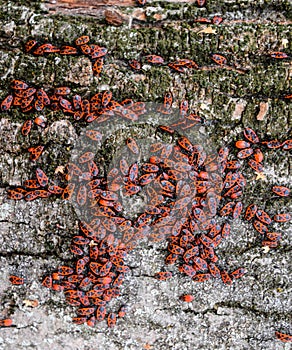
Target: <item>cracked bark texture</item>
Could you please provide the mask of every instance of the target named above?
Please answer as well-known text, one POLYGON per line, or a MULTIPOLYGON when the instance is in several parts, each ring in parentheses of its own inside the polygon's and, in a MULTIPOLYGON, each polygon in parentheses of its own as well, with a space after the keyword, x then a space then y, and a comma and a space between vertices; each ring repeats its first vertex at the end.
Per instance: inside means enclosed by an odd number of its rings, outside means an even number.
MULTIPOLYGON (((245 126, 252 126, 263 137, 285 139, 291 135, 291 105, 280 98, 290 91, 291 61, 273 61, 267 56, 270 51, 283 51, 291 53, 291 27, 292 11, 290 1, 207 1, 207 8, 198 8, 194 1, 149 1, 145 8, 137 7, 134 1, 96 1, 59 0, 48 2, 0 1, 0 77, 0 99, 6 96, 11 79, 23 79, 37 85, 48 87, 67 84, 83 96, 109 86, 118 101, 128 97, 147 102, 162 102, 163 92, 171 90, 177 102, 187 97, 191 108, 204 115, 209 123, 199 131, 210 138, 216 147, 229 144, 240 135, 245 126), (93 42, 109 48, 103 75, 99 79, 92 77, 90 61, 83 57, 33 57, 23 52, 23 45, 30 37, 59 44, 70 43, 81 34, 89 34, 93 42), (206 69, 177 75, 165 67, 150 67, 137 75, 128 69, 126 60, 153 53, 162 55, 167 62, 178 58, 191 58, 206 69), (228 70, 212 65, 209 56, 211 52, 222 53, 236 70, 246 70, 244 74, 234 70, 228 70), (224 22, 218 26, 194 23, 194 18, 203 17, 211 18, 215 15, 223 16, 224 22), (208 27, 213 28, 212 33, 204 33, 208 27)), ((108 329, 103 322, 94 329, 70 323, 75 311, 65 303, 63 295, 49 291, 41 286, 42 276, 72 258, 68 250, 71 235, 77 231, 77 215, 71 205, 60 200, 39 200, 31 202, 14 202, 6 198, 6 190, 9 185, 20 185, 24 180, 33 176, 35 165, 28 160, 27 147, 32 144, 45 143, 47 147, 39 165, 51 175, 58 166, 66 164, 81 128, 62 114, 48 113, 48 127, 42 132, 35 129, 28 138, 20 136, 20 124, 29 117, 15 110, 0 114, 0 230, 1 318, 11 317, 17 327, 0 330, 0 349, 108 350, 125 349, 185 349, 282 350, 290 348, 274 338, 275 330, 291 333, 291 224, 275 225, 284 235, 279 248, 267 252, 261 248, 258 236, 250 224, 238 219, 232 223, 232 234, 218 248, 221 265, 230 271, 242 265, 249 271, 243 278, 228 286, 217 280, 196 284, 176 271, 173 279, 164 282, 156 281, 152 276, 164 266, 166 244, 143 244, 129 255, 131 271, 124 284, 121 300, 129 305, 129 312, 114 329, 108 329), (27 280, 25 286, 11 286, 7 276, 12 273, 22 274, 27 280), (186 293, 192 293, 196 299, 191 303, 183 303, 177 298, 186 293), (29 308, 22 303, 26 298, 39 300, 38 308, 29 308)), ((291 155, 273 151, 268 153, 265 160, 266 180, 256 180, 253 174, 247 171, 248 184, 243 201, 245 207, 253 201, 264 207, 271 213, 291 211, 291 203, 286 199, 272 199, 270 189, 273 184, 291 184, 291 155)), ((150 127, 139 131, 145 137, 152 135, 150 127)))

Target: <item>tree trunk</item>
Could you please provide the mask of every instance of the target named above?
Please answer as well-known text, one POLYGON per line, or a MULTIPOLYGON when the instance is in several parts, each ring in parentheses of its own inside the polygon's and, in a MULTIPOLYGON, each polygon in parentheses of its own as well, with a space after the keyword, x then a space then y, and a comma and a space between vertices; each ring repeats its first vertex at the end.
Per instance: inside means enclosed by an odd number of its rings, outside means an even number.
MULTIPOLYGON (((146 150, 152 142, 171 142, 171 138, 161 134, 155 135, 155 126, 169 123, 168 117, 159 117, 155 111, 167 91, 173 94, 173 110, 178 112, 180 102, 185 99, 189 101, 189 109, 205 119, 200 127, 188 131, 189 137, 216 150, 227 144, 235 158, 234 140, 242 139, 243 129, 248 126, 255 130, 262 140, 278 139, 282 141, 291 138, 291 99, 284 98, 291 92, 291 31, 292 9, 290 1, 208 1, 204 7, 198 7, 197 1, 148 1, 145 6, 138 6, 135 0, 109 1, 58 0, 43 2, 2 1, 0 6, 1 24, 0 47, 0 99, 4 99, 11 91, 11 80, 18 79, 49 91, 58 86, 69 86, 73 92, 87 98, 99 91, 111 90, 117 102, 129 98, 146 103, 148 113, 140 123, 126 122, 115 132, 115 120, 105 126, 103 142, 97 151, 102 170, 114 164, 116 151, 122 150, 125 139, 130 136, 139 139, 146 150), (93 76, 91 61, 83 55, 65 56, 54 54, 35 56, 25 52, 24 44, 30 39, 59 46, 73 44, 75 39, 83 35, 89 35, 91 42, 108 49, 101 76, 93 76), (181 74, 166 66, 146 63, 145 55, 160 55, 166 63, 181 59, 192 59, 198 65, 198 69, 187 69, 181 74), (127 62, 133 59, 143 62, 141 71, 132 71, 127 62), (215 53, 226 57, 227 63, 219 66, 210 57, 215 53), (287 59, 273 59, 270 53, 280 51, 290 55, 287 59), (223 22, 217 25, 211 22, 215 16, 223 17, 223 22), (210 23, 195 21, 204 16, 210 23)), ((70 323, 75 310, 66 303, 64 296, 41 286, 42 278, 58 266, 71 261, 72 255, 69 250, 71 237, 78 232, 77 222, 81 215, 73 204, 51 198, 29 202, 7 199, 7 189, 11 186, 20 186, 24 180, 34 178, 36 167, 42 168, 51 179, 61 176, 62 169, 75 153, 85 152, 83 132, 89 127, 85 122, 75 122, 71 115, 47 110, 41 113, 25 114, 15 107, 1 113, 0 132, 1 273, 1 318, 11 317, 16 327, 1 330, 0 349, 99 349, 209 349, 287 349, 274 335, 275 331, 291 333, 291 310, 289 282, 291 259, 289 244, 290 224, 276 224, 273 229, 282 232, 281 245, 275 249, 262 249, 259 235, 248 222, 242 219, 232 220, 232 233, 217 249, 221 267, 229 271, 243 266, 249 273, 229 286, 216 279, 197 284, 173 267, 174 278, 166 281, 157 281, 152 277, 164 267, 166 242, 145 242, 129 254, 128 264, 131 268, 122 289, 122 295, 112 305, 129 304, 128 314, 110 331, 104 321, 92 329, 70 323), (34 126, 29 136, 22 136, 20 130, 24 121, 43 114, 47 120, 46 128, 34 126), (46 149, 38 162, 30 162, 27 148, 44 144, 46 149), (26 276, 24 286, 12 286, 7 279, 12 274, 26 276), (190 304, 178 300, 181 294, 193 294, 196 298, 190 304), (38 300, 39 306, 30 308, 24 300, 38 300)), ((292 211, 290 198, 274 198, 270 188, 277 184, 289 186, 291 182, 291 153, 271 149, 264 154, 265 179, 257 179, 249 167, 243 170, 248 183, 242 201, 245 209, 252 202, 272 214, 292 211)), ((136 203, 128 201, 128 216, 134 215, 136 203)))

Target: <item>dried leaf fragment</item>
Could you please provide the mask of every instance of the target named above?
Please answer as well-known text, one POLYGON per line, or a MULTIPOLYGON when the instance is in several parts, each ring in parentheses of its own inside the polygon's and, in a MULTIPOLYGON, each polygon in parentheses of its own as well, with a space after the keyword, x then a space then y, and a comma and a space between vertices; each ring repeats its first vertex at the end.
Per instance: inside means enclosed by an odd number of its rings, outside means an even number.
POLYGON ((23 302, 25 306, 34 308, 38 306, 39 304, 38 300, 30 300, 26 299, 24 300, 23 301, 23 302))
POLYGON ((260 121, 264 120, 265 117, 268 112, 269 108, 269 103, 267 102, 260 102, 260 110, 256 118, 256 119, 260 121))
POLYGON ((198 34, 200 33, 213 34, 217 34, 216 30, 214 28, 210 27, 207 27, 203 29, 198 32, 198 34))

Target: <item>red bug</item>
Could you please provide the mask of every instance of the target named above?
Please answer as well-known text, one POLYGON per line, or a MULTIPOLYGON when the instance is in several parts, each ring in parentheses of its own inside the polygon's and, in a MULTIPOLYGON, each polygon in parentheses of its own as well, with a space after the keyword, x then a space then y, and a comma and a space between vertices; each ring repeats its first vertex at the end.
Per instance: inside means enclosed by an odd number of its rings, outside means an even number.
POLYGON ((81 256, 84 254, 84 251, 79 247, 73 244, 72 245, 71 243, 70 250, 74 255, 81 256))
POLYGON ((278 214, 274 215, 273 220, 277 222, 287 222, 291 220, 291 215, 288 213, 284 213, 282 214, 278 214))
POLYGON ((102 135, 99 131, 95 130, 86 130, 85 135, 86 133, 86 136, 95 141, 101 141, 102 139, 102 135))
POLYGON ((27 110, 28 108, 28 111, 32 108, 31 103, 33 102, 34 98, 34 96, 31 96, 25 99, 22 99, 22 101, 21 106, 20 106, 22 110, 27 110))
POLYGON ((64 95, 65 96, 71 93, 71 89, 70 88, 65 86, 66 87, 61 87, 55 88, 55 94, 58 95, 62 95, 62 96, 64 95))
POLYGON ((194 22, 205 23, 211 23, 213 22, 209 19, 205 18, 197 18, 199 19, 195 19, 194 22))
POLYGON ((87 198, 87 189, 85 185, 81 185, 78 190, 76 200, 77 198, 77 203, 81 206, 85 205, 87 198))
POLYGON ((105 47, 101 47, 97 45, 90 45, 91 51, 91 58, 94 59, 100 58, 106 55, 107 53, 107 49, 105 47))
POLYGON ((133 105, 126 107, 132 110, 134 112, 140 115, 140 114, 144 114, 146 111, 146 107, 144 102, 135 102, 137 103, 133 103, 131 104, 133 105))
POLYGON ((101 103, 104 108, 108 105, 112 98, 112 92, 110 91, 105 91, 102 96, 101 103))
MULTIPOLYGON (((229 236, 230 235, 231 227, 229 223, 225 223, 222 228, 221 232, 222 238, 225 238, 229 236)), ((214 242, 217 236, 213 239, 214 242)))
POLYGON ((69 45, 65 45, 61 47, 60 52, 61 55, 74 55, 78 53, 78 51, 76 47, 68 46, 69 45))
POLYGON ((81 107, 82 99, 80 95, 74 95, 72 98, 73 106, 75 110, 79 110, 81 107))
POLYGON ((47 127, 46 126, 46 121, 47 121, 45 117, 43 116, 39 116, 35 118, 34 123, 39 126, 43 128, 47 127))
POLYGON ((257 149, 254 149, 254 151, 253 155, 256 162, 261 163, 263 161, 264 157, 262 152, 259 148, 255 148, 257 149))
POLYGON ((212 262, 211 261, 208 265, 209 270, 212 276, 216 278, 219 278, 220 276, 220 271, 218 267, 212 262))
POLYGON ((40 186, 37 180, 32 179, 30 180, 25 180, 24 182, 24 186, 27 188, 33 189, 40 188, 40 186))
POLYGON ((86 55, 90 55, 91 53, 91 49, 89 45, 85 44, 81 45, 79 47, 83 54, 86 55))
POLYGON ((114 201, 118 200, 118 195, 116 193, 109 191, 102 191, 100 194, 101 198, 106 199, 104 200, 114 201))
POLYGON ((66 200, 70 200, 72 196, 74 191, 75 185, 74 183, 69 183, 63 190, 62 195, 62 199, 66 200))
POLYGON ((235 270, 229 274, 231 278, 239 279, 240 278, 246 273, 246 270, 243 268, 239 268, 235 270))
POLYGON ((70 101, 66 99, 62 98, 59 101, 59 103, 62 108, 64 112, 68 112, 68 111, 72 110, 72 105, 70 101))
POLYGON ((95 316, 91 316, 86 322, 89 327, 94 327, 96 323, 96 318, 95 316))
POLYGON ((200 222, 205 222, 206 220, 206 215, 204 211, 199 207, 195 207, 194 209, 193 207, 193 214, 196 220, 200 222))
POLYGON ((35 190, 34 193, 37 197, 44 198, 46 198, 50 196, 50 192, 46 190, 35 190))
POLYGON ((17 80, 13 80, 11 83, 12 90, 13 89, 22 90, 26 90, 29 86, 23 81, 17 80))
POLYGON ((223 56, 218 54, 211 54, 211 59, 216 63, 221 66, 226 64, 227 63, 227 59, 223 56))
POLYGON ((144 163, 142 166, 142 171, 146 172, 155 173, 159 171, 159 166, 158 166, 154 164, 148 163, 144 163))
POLYGON ((97 165, 93 160, 89 160, 88 164, 88 168, 90 175, 90 177, 96 177, 99 173, 99 169, 97 165))
POLYGON ((212 19, 212 23, 218 25, 223 21, 223 18, 218 16, 214 16, 212 19))
POLYGON ((78 162, 81 164, 88 162, 93 159, 95 155, 93 154, 95 153, 89 152, 85 152, 84 154, 79 157, 78 162))
POLYGON ((169 265, 170 265, 174 264, 177 260, 179 255, 178 254, 170 253, 165 259, 165 263, 169 265))
POLYGON ((153 64, 162 64, 164 63, 164 59, 160 56, 154 55, 148 55, 146 56, 145 57, 146 61, 153 64))
POLYGON ((163 280, 163 281, 168 279, 172 277, 172 272, 166 271, 160 271, 162 272, 155 273, 154 278, 158 279, 159 280, 163 280))
POLYGON ((160 125, 156 128, 159 130, 167 133, 171 135, 174 134, 174 129, 171 128, 167 126, 161 125, 160 125))
POLYGON ((250 147, 250 143, 246 141, 242 140, 239 140, 235 142, 235 147, 241 149, 249 148, 250 147))
POLYGON ((193 258, 194 264, 199 270, 205 271, 208 270, 208 266, 207 262, 203 259, 199 257, 195 257, 193 258))
POLYGON ((76 244, 81 245, 89 244, 90 242, 90 240, 89 239, 82 236, 74 236, 72 240, 72 242, 76 244))
POLYGON ((194 300, 194 296, 189 294, 185 294, 187 295, 183 295, 179 297, 179 299, 185 302, 190 302, 194 300))
POLYGON ((128 172, 129 179, 131 182, 135 182, 137 180, 138 176, 138 172, 139 168, 137 164, 138 163, 134 163, 134 165, 133 163, 129 169, 129 174, 128 172))
POLYGON ((72 322, 78 325, 84 324, 86 322, 87 318, 85 317, 73 317, 72 320, 72 322))
POLYGON ((111 312, 111 313, 108 314, 107 321, 108 327, 111 328, 115 326, 117 317, 116 314, 111 312))
POLYGON ((51 276, 47 276, 43 279, 42 284, 43 286, 47 288, 50 288, 51 290, 52 286, 52 278, 51 276))
POLYGON ((23 199, 27 192, 27 191, 21 188, 17 188, 15 189, 11 189, 7 190, 8 196, 8 198, 12 199, 17 200, 23 199))
POLYGON ((10 275, 9 278, 10 283, 14 284, 15 285, 23 285, 24 283, 24 279, 20 277, 14 275, 10 275))
POLYGON ((42 101, 45 106, 49 105, 51 102, 48 95, 47 94, 43 89, 39 89, 36 91, 36 95, 39 100, 42 101))
POLYGON ((32 161, 36 161, 41 155, 44 149, 44 146, 40 145, 35 147, 29 147, 28 150, 29 154, 30 152, 30 158, 28 158, 32 161))
POLYGON ((33 52, 34 55, 40 56, 45 54, 46 53, 57 52, 61 51, 58 48, 49 43, 45 43, 36 48, 33 52))
POLYGON ((224 270, 222 271, 221 272, 221 277, 224 284, 230 285, 232 284, 232 280, 228 273, 226 273, 228 272, 224 270))
POLYGON ((259 220, 263 223, 267 225, 271 224, 272 222, 272 220, 268 214, 264 211, 259 209, 258 211, 257 209, 256 216, 258 219, 259 220))
POLYGON ((237 160, 230 160, 232 161, 228 161, 226 165, 226 167, 227 169, 236 170, 240 168, 241 167, 241 163, 237 160))
POLYGON ((193 151, 193 147, 192 143, 189 140, 189 139, 183 136, 184 137, 179 138, 178 141, 179 146, 183 149, 189 152, 192 152, 193 151))
MULTIPOLYGON (((38 99, 37 99, 34 104, 34 107, 36 111, 42 111, 44 107, 44 105, 43 101, 42 101, 38 99)), ((44 126, 45 128, 45 123, 44 126)))
POLYGON ((237 157, 240 159, 244 159, 247 158, 252 155, 254 151, 253 150, 252 148, 248 148, 244 149, 240 151, 237 153, 237 157))
POLYGON ((29 40, 29 41, 25 43, 25 51, 28 52, 32 50, 32 48, 34 48, 37 43, 37 41, 35 40, 29 40))
POLYGON ((286 187, 282 186, 274 186, 273 185, 272 190, 276 195, 283 197, 289 196, 290 194, 290 189, 286 187))
POLYGON ((97 308, 96 313, 96 319, 98 322, 103 320, 105 318, 106 314, 106 308, 103 306, 101 306, 97 308))
POLYGON ((120 273, 117 278, 113 281, 112 285, 113 287, 117 287, 121 286, 124 280, 124 274, 120 273))
MULTIPOLYGON (((179 271, 183 273, 184 273, 192 278, 196 275, 196 271, 192 266, 187 264, 183 264, 183 265, 179 267, 179 271)), ((184 256, 184 260, 186 260, 186 259, 185 254, 184 256)))
POLYGON ((180 59, 175 62, 176 66, 184 66, 188 68, 197 68, 195 69, 199 68, 199 67, 196 62, 192 61, 194 60, 186 59, 180 59))
MULTIPOLYGON (((175 192, 175 186, 169 181, 165 180, 161 180, 160 183, 160 185, 164 191, 173 192, 175 192)), ((149 175, 154 175, 155 177, 155 174, 146 174, 149 175)))
POLYGON ((163 105, 165 109, 170 109, 172 106, 173 101, 173 97, 171 92, 167 92, 164 96, 164 103, 163 105))
POLYGON ((38 199, 38 195, 37 193, 32 191, 33 192, 27 192, 27 194, 26 194, 24 199, 27 201, 32 201, 36 199, 37 197, 38 199))
POLYGON ((292 342, 292 335, 291 335, 284 333, 283 333, 276 331, 275 334, 276 338, 283 342, 292 342))
POLYGON ((47 186, 48 182, 48 178, 46 174, 39 168, 37 168, 36 171, 36 176, 38 181, 40 185, 41 186, 43 187, 47 186))
POLYGON ((85 307, 83 308, 79 308, 77 311, 78 315, 85 316, 87 316, 93 314, 93 313, 95 310, 95 308, 91 307, 85 307))
POLYGON ((268 232, 268 230, 267 226, 263 224, 259 221, 258 220, 254 220, 253 225, 254 227, 259 233, 264 234, 268 232))
POLYGON ((64 266, 59 266, 58 269, 58 274, 62 276, 65 276, 70 275, 74 273, 74 271, 71 267, 67 266, 66 266, 62 265, 64 266))
POLYGON ((0 327, 8 327, 12 326, 13 322, 12 319, 6 318, 8 319, 0 319, 0 327))
POLYGON ((228 172, 225 177, 224 186, 226 188, 231 188, 235 185, 238 180, 238 173, 228 172))
POLYGON ((250 221, 255 215, 258 209, 257 210, 257 205, 253 204, 250 204, 246 209, 245 215, 245 219, 248 221, 250 221))
POLYGON ((79 37, 75 40, 75 44, 76 46, 80 46, 88 43, 89 41, 89 36, 84 35, 84 36, 79 37))
POLYGON ((89 257, 88 256, 84 256, 86 257, 79 259, 76 263, 76 273, 80 275, 84 273, 85 267, 89 261, 89 257))
POLYGON ((140 62, 136 60, 132 60, 128 61, 129 66, 134 70, 141 70, 142 66, 140 62))
POLYGON ((262 246, 268 246, 270 248, 276 248, 278 246, 278 242, 277 241, 263 240, 262 242, 262 246))
POLYGON ((282 142, 281 142, 277 140, 272 140, 270 141, 262 141, 261 143, 265 145, 270 149, 277 149, 281 147, 282 146, 282 142))
POLYGON ((242 202, 237 202, 233 210, 233 218, 236 219, 240 216, 243 208, 242 202))
POLYGON ((60 187, 56 185, 52 185, 48 187, 48 191, 53 194, 62 194, 63 192, 63 188, 60 187))
POLYGON ((230 215, 233 211, 234 205, 235 207, 235 202, 229 202, 222 207, 224 208, 221 208, 220 213, 221 216, 226 216, 230 215))
POLYGON ((168 66, 172 69, 180 73, 184 73, 185 72, 185 68, 182 66, 178 64, 180 63, 176 62, 172 62, 168 63, 168 66))
POLYGON ((126 143, 131 152, 135 154, 139 154, 139 148, 136 142, 133 138, 128 138, 126 141, 126 143))
POLYGON ((96 76, 99 76, 101 73, 103 66, 103 58, 101 57, 99 58, 97 58, 94 63, 92 67, 93 74, 96 76))
POLYGON ((249 142, 253 143, 257 143, 259 142, 259 138, 257 134, 256 134, 254 130, 248 127, 246 128, 245 128, 243 132, 245 137, 249 142))
POLYGON ((289 57, 286 53, 282 52, 272 52, 268 55, 270 55, 270 57, 278 59, 284 59, 289 57))
POLYGON ((31 87, 27 88, 26 90, 22 91, 21 97, 23 98, 27 98, 35 94, 36 90, 35 88, 31 87))
POLYGON ((266 235, 267 238, 272 241, 276 241, 281 239, 281 234, 276 232, 267 232, 266 235))
POLYGON ((203 282, 209 280, 211 278, 211 274, 205 273, 206 274, 201 273, 203 274, 197 274, 197 275, 193 277, 193 281, 196 282, 203 282))
POLYGON ((187 100, 183 100, 180 104, 180 114, 181 116, 185 116, 187 114, 188 108, 188 102, 187 100))
POLYGON ((9 110, 13 101, 13 95, 9 95, 2 101, 1 105, 1 109, 2 111, 6 111, 9 110))

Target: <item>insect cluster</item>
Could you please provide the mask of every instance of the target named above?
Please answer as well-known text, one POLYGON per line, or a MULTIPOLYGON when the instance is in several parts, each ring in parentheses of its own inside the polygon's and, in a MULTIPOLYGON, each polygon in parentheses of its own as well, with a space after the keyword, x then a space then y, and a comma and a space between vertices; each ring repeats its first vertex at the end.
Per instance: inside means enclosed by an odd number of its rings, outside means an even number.
MULTIPOLYGON (((130 268, 126 263, 127 256, 144 238, 155 242, 168 241, 166 265, 176 264, 180 272, 188 276, 195 282, 203 282, 211 278, 220 278, 228 286, 247 272, 241 266, 230 273, 221 266, 215 250, 221 242, 231 234, 230 220, 240 218, 245 205, 241 201, 247 182, 242 170, 248 166, 259 175, 264 175, 264 151, 271 149, 281 149, 284 153, 291 150, 292 140, 261 140, 254 130, 246 127, 243 132, 244 139, 235 141, 236 157, 232 153, 232 147, 223 147, 209 154, 206 147, 198 143, 191 142, 189 138, 177 132, 177 128, 183 131, 205 123, 203 118, 189 111, 187 100, 180 102, 179 119, 171 125, 157 125, 157 132, 174 138, 177 142, 169 145, 162 142, 153 143, 150 147, 150 157, 129 164, 126 158, 121 158, 117 166, 103 173, 95 159, 94 146, 102 141, 104 135, 97 129, 103 123, 114 118, 121 118, 134 122, 147 112, 145 104, 128 99, 119 102, 114 99, 111 91, 98 92, 91 97, 84 98, 72 92, 69 87, 61 86, 49 91, 15 79, 11 84, 11 93, 1 102, 1 109, 4 113, 12 107, 18 107, 25 113, 40 112, 47 108, 53 111, 61 111, 78 122, 93 123, 96 127, 85 132, 86 137, 93 145, 93 149, 81 154, 76 162, 71 162, 66 165, 62 180, 50 179, 40 167, 36 168, 35 178, 24 181, 23 186, 8 188, 8 195, 10 199, 31 201, 39 198, 56 197, 74 202, 80 210, 90 211, 90 215, 79 221, 78 233, 73 237, 70 248, 75 260, 73 264, 60 266, 43 280, 43 285, 55 291, 63 291, 67 302, 77 308, 77 315, 72 322, 79 324, 85 323, 93 327, 98 322, 106 319, 109 327, 113 327, 118 319, 124 316, 128 308, 122 304, 117 312, 110 311, 110 301, 120 296, 120 289, 130 268), (126 217, 122 198, 134 196, 143 192, 147 200, 145 211, 132 220, 126 217)), ((104 57, 107 52, 106 48, 89 43, 89 37, 83 36, 76 39, 73 46, 66 45, 59 48, 51 44, 39 44, 31 39, 25 46, 26 51, 37 56, 54 53, 65 55, 85 54, 93 60, 93 73, 100 75, 104 57)), ((245 208, 244 220, 251 221, 255 229, 261 234, 263 246, 274 248, 279 245, 281 234, 270 230, 269 226, 274 222, 286 222, 292 219, 290 213, 277 213, 272 217, 253 203, 245 208)), ((172 115, 173 95, 168 92, 156 112, 165 115, 172 115)), ((181 73, 187 68, 197 68, 196 62, 188 59, 182 59, 167 65, 181 73)), ((23 136, 27 136, 34 124, 46 128, 46 120, 40 116, 24 123, 21 130, 23 136)), ((126 143, 128 153, 136 156, 141 154, 138 140, 127 138, 126 143)), ((31 161, 37 161, 45 148, 44 144, 28 148, 31 161)), ((290 189, 277 185, 271 189, 277 197, 290 197, 290 189)), ((171 271, 160 271, 153 276, 161 281, 172 277, 171 271)), ((145 57, 149 63, 164 64, 162 56, 150 55, 145 57)), ((219 55, 212 55, 213 60, 220 65, 227 62, 219 55)), ((130 67, 140 69, 137 61, 129 61, 130 67)), ((193 297, 185 294, 180 300, 191 302, 193 297)), ((21 284, 16 275, 11 277, 11 283, 21 284)))

